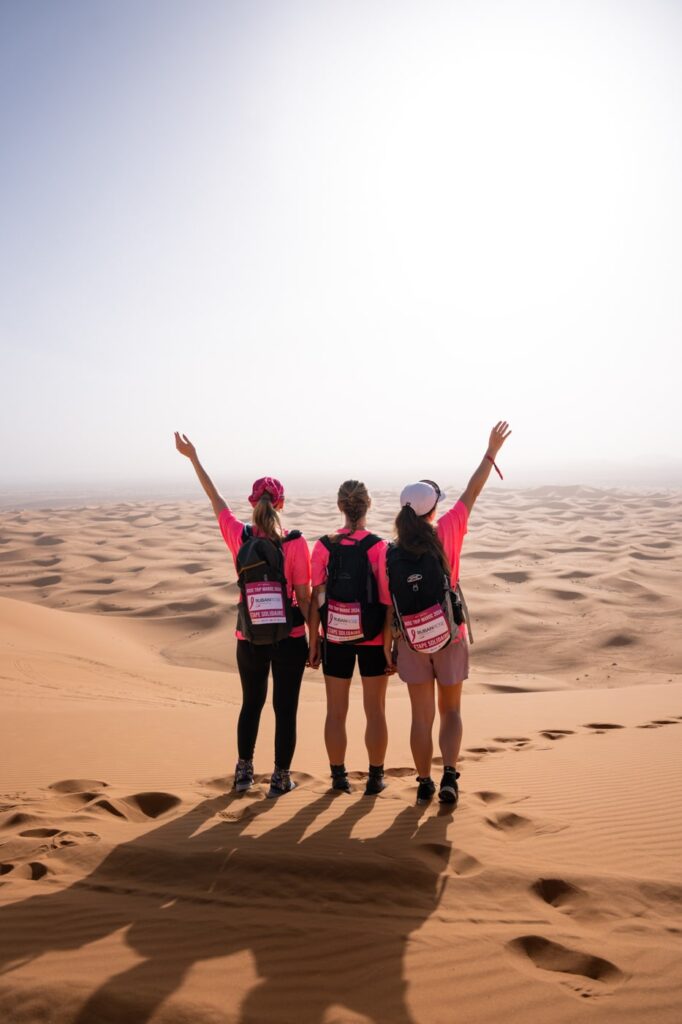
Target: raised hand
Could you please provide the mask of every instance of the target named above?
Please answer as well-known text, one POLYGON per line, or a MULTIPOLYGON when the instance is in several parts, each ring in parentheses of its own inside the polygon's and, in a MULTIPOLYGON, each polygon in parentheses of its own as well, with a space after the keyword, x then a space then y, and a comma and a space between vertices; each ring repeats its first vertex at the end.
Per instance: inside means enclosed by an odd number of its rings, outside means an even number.
POLYGON ((183 455, 191 459, 196 456, 196 449, 187 436, 176 431, 175 434, 175 439, 176 449, 183 455))
POLYGON ((505 421, 499 421, 493 428, 490 434, 488 448, 488 453, 494 458, 512 432, 509 428, 509 424, 505 421))

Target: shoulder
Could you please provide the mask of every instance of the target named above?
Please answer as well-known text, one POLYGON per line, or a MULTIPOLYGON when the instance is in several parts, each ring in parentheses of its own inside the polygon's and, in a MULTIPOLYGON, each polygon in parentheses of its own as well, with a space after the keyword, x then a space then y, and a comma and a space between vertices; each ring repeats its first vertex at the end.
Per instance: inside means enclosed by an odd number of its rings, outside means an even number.
POLYGON ((465 534, 467 527, 469 514, 467 507, 460 498, 449 510, 440 517, 437 523, 437 529, 439 533, 443 530, 448 531, 455 529, 465 534))
POLYGON ((218 519, 218 523, 221 533, 228 544, 233 543, 240 538, 245 526, 245 524, 236 517, 230 508, 226 506, 220 513, 218 519))

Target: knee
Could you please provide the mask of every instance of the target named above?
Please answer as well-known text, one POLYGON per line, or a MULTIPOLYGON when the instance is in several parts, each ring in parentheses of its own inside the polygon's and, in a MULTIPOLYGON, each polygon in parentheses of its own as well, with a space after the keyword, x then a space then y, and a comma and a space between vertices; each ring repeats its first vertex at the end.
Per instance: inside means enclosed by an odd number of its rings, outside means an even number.
POLYGON ((341 707, 328 707, 326 718, 328 724, 335 727, 343 727, 345 724, 347 716, 347 708, 341 707))

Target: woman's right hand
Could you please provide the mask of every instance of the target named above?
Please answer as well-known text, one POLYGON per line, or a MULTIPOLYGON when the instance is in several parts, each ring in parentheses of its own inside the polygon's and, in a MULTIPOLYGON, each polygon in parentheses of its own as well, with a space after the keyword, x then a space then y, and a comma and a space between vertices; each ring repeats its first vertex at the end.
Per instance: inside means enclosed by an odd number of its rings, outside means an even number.
POLYGON ((397 669, 394 659, 392 642, 390 645, 384 645, 384 652, 386 664, 386 675, 392 675, 396 673, 397 669))
POLYGON ((311 636, 309 643, 309 650, 307 662, 310 668, 314 669, 318 669, 321 661, 319 636, 311 636))
POLYGON ((196 455, 196 449, 187 436, 176 431, 175 434, 175 439, 176 449, 183 455, 191 459, 193 459, 196 455))
POLYGON ((494 459, 511 433, 508 422, 504 421, 500 421, 495 425, 490 434, 488 452, 494 459))

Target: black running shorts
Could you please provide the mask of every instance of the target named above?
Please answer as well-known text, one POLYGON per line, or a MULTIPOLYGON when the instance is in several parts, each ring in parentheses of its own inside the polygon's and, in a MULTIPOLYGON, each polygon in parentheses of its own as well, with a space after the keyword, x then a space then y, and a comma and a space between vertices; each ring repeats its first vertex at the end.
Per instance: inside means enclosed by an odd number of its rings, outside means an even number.
POLYGON ((323 643, 323 655, 322 666, 325 674, 333 677, 350 680, 353 675, 357 658, 359 672, 362 677, 374 677, 384 675, 386 671, 386 661, 382 644, 368 645, 338 644, 325 641, 323 643))

